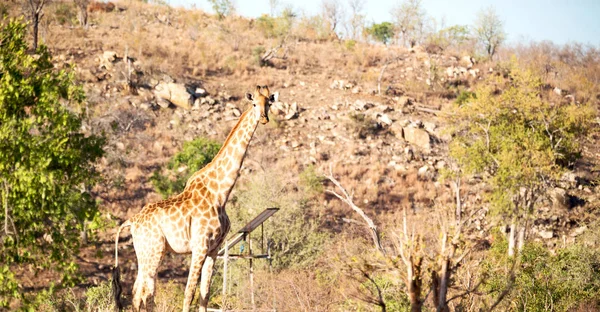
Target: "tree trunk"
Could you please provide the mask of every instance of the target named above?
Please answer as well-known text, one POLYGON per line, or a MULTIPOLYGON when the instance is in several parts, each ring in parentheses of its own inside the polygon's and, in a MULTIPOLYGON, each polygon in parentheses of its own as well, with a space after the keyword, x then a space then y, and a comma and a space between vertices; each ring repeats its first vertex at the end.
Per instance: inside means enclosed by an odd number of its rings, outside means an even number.
POLYGON ((514 216, 511 222, 510 227, 510 231, 508 245, 508 256, 513 258, 514 254, 515 247, 516 233, 516 229, 517 225, 516 216, 514 216))
POLYGON ((526 224, 525 222, 525 225, 524 225, 519 228, 518 236, 517 251, 520 255, 523 248, 525 240, 526 224))
POLYGON ((34 13, 33 18, 32 24, 33 28, 33 48, 34 52, 37 51, 38 43, 38 37, 39 19, 39 15, 34 13))

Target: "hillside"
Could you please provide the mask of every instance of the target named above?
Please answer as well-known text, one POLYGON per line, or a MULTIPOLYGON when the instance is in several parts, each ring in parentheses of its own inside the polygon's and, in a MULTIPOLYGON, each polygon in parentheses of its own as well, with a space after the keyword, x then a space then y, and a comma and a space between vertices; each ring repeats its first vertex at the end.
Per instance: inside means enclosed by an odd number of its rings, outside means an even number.
MULTIPOLYGON (((82 249, 77 261, 86 280, 72 290, 79 299, 88 288, 110 280, 116 226, 140 211, 143 205, 163 199, 153 186, 152 177, 189 141, 204 137, 222 143, 248 105, 243 96, 257 85, 268 85, 272 91, 278 91, 280 101, 272 106, 269 125, 258 126, 228 208, 234 231, 269 205, 280 205, 281 210, 267 225, 279 236, 289 228, 289 238, 275 237, 282 260, 271 277, 262 266, 257 274, 260 304, 265 307, 275 300, 280 311, 336 311, 375 310, 378 305, 366 305, 376 292, 369 283, 355 277, 361 261, 390 265, 373 255, 368 231, 359 215, 326 190, 335 190, 335 185, 321 176, 331 174, 353 195, 354 203, 373 219, 386 238, 386 247, 398 253, 403 214, 408 211, 408 222, 421 233, 425 252, 432 260, 448 208, 451 212, 455 197, 452 180, 442 178, 455 164, 448 153, 453 123, 451 112, 458 97, 495 77, 502 79, 512 55, 543 77, 542 99, 558 106, 589 102, 596 110, 595 129, 582 142, 582 156, 547 194, 542 194, 529 221, 528 242, 538 242, 552 252, 598 232, 597 218, 600 211, 600 135, 597 130, 600 87, 590 77, 600 72, 598 53, 585 64, 558 63, 548 75, 543 49, 535 46, 505 49, 496 61, 487 61, 460 50, 435 53, 421 46, 410 49, 399 46, 325 38, 299 21, 294 32, 284 35, 273 33, 262 21, 236 17, 220 19, 209 13, 130 1, 116 2, 116 11, 90 13, 88 28, 74 25, 75 5, 58 1, 50 4, 41 38, 54 57, 55 68, 73 70, 87 95, 85 133, 103 134, 107 137, 106 153, 97 166, 103 181, 91 192, 99 204, 105 222, 82 249), (271 282, 278 288, 271 292, 271 282)), ((462 199, 465 209, 472 213, 463 237, 475 250, 463 264, 465 268, 476 267, 494 242, 496 232, 506 230, 509 221, 496 217, 486 199, 491 187, 480 176, 464 177, 462 199)), ((188 257, 168 255, 160 268, 161 301, 174 289, 181 292, 187 279, 188 257)), ((130 299, 137 262, 129 234, 121 243, 120 258, 125 297, 130 299)), ((394 272, 379 278, 390 311, 403 289, 399 257, 391 267, 371 273, 394 272)), ((34 294, 57 280, 52 271, 37 273, 17 267, 24 291, 34 294)), ((248 293, 237 289, 232 308, 248 305, 248 293)), ((239 265, 235 274, 245 276, 245 265, 239 265)), ((456 283, 469 284, 461 274, 456 283)), ((235 286, 245 290, 241 277, 235 286)), ((177 308, 163 305, 164 310, 177 308)))

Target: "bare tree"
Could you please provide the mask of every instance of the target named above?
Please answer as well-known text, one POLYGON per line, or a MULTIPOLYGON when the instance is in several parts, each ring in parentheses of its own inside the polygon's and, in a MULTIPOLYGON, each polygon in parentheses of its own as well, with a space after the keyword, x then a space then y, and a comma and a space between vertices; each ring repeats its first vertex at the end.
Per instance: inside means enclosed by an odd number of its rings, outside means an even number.
POLYGON ((339 0, 322 0, 322 5, 321 3, 323 17, 329 24, 331 28, 330 30, 332 34, 336 34, 337 36, 336 30, 338 25, 343 21, 345 13, 342 5, 339 0))
POLYGON ((271 16, 274 17, 277 13, 278 7, 281 5, 280 0, 269 0, 270 12, 271 16))
POLYGON ((351 15, 348 21, 348 27, 347 31, 351 39, 357 40, 361 34, 364 26, 365 19, 365 15, 362 13, 363 11, 366 0, 348 0, 348 4, 350 8, 351 15))
POLYGON ((385 254, 385 251, 382 246, 379 232, 377 227, 371 218, 367 216, 365 212, 359 207, 354 204, 353 199, 353 195, 347 192, 345 188, 333 177, 332 169, 331 167, 329 175, 324 176, 333 183, 340 191, 341 195, 333 190, 327 190, 327 192, 335 196, 342 201, 350 206, 356 213, 360 215, 365 222, 368 228, 370 229, 373 242, 376 249, 383 254, 385 254))
POLYGON ((426 13, 421 4, 421 0, 405 0, 399 4, 396 8, 394 8, 392 13, 395 19, 395 23, 397 28, 397 35, 401 36, 404 45, 408 45, 409 47, 413 47, 421 42, 424 37, 426 26, 426 13))
POLYGON ((38 42, 39 24, 44 15, 43 10, 44 6, 51 0, 25 0, 24 5, 31 21, 33 30, 32 31, 33 39, 33 43, 32 47, 34 51, 37 50, 38 42))
POLYGON ((75 3, 78 8, 78 19, 81 27, 82 26, 86 28, 87 28, 88 24, 88 14, 87 9, 89 2, 89 0, 74 0, 75 3))
POLYGON ((489 7, 478 12, 474 28, 475 36, 479 42, 484 48, 490 60, 496 52, 499 46, 505 41, 506 35, 503 28, 503 23, 499 16, 496 13, 494 7, 489 7))

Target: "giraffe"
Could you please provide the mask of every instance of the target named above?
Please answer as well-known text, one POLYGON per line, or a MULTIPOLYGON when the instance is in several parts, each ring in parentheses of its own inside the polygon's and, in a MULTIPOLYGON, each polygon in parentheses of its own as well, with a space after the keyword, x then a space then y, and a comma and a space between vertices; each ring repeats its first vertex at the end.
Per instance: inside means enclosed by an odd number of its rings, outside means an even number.
POLYGON ((231 191, 237 180, 248 146, 259 123, 265 124, 269 121, 268 111, 272 102, 277 101, 278 92, 271 94, 267 86, 257 86, 253 94, 247 92, 246 97, 253 105, 241 115, 240 119, 230 132, 221 149, 210 163, 189 178, 182 193, 163 201, 146 205, 141 211, 126 221, 118 228, 115 241, 115 266, 113 270, 113 292, 117 305, 121 308, 119 299, 120 293, 118 262, 118 250, 119 234, 123 228, 130 227, 138 263, 138 272, 133 288, 133 306, 135 311, 139 311, 142 303, 147 310, 153 302, 157 269, 167 250, 177 253, 191 253, 191 262, 184 296, 183 311, 189 311, 198 281, 200 279, 200 311, 206 311, 209 297, 209 290, 214 263, 220 246, 230 228, 230 222, 226 213, 225 206, 231 191))

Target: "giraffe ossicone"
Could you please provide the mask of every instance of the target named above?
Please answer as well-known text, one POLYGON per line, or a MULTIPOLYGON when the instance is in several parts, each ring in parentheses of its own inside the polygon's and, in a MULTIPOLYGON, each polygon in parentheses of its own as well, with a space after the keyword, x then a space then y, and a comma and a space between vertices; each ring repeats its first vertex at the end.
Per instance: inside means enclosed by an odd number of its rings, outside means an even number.
POLYGON ((254 104, 241 115, 240 119, 231 131, 220 150, 210 163, 190 177, 183 192, 166 200, 145 205, 142 210, 125 222, 118 228, 115 241, 115 266, 113 270, 113 295, 120 308, 120 291, 118 263, 118 250, 119 234, 123 228, 129 226, 138 262, 138 273, 133 288, 133 309, 138 312, 142 305, 147 309, 153 302, 155 290, 155 283, 158 267, 167 250, 177 253, 192 254, 182 311, 189 311, 198 281, 200 278, 200 304, 199 311, 206 311, 213 268, 218 251, 230 228, 230 223, 225 208, 230 193, 237 180, 249 144, 259 123, 266 124, 269 120, 268 114, 271 103, 278 100, 278 92, 271 94, 267 86, 257 86, 253 93, 247 93, 246 98, 254 104))

